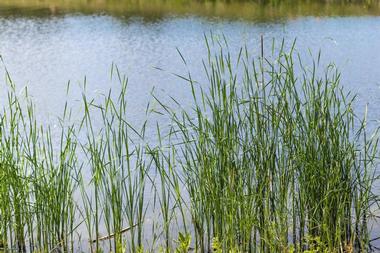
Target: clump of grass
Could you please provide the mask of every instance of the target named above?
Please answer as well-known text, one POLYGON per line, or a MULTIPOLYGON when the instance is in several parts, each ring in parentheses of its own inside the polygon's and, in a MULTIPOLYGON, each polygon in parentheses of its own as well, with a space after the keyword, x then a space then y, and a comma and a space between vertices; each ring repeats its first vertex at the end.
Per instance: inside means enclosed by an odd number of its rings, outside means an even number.
POLYGON ((360 119, 352 112, 355 96, 345 92, 340 83, 340 73, 330 64, 322 73, 319 64, 320 55, 308 68, 293 47, 285 53, 284 42, 268 58, 264 56, 263 44, 259 58, 251 57, 246 47, 236 57, 232 58, 225 40, 210 38, 206 42, 209 55, 204 64, 207 80, 206 84, 196 82, 191 75, 181 77, 190 85, 193 92, 193 108, 189 109, 163 107, 172 119, 173 134, 180 144, 176 148, 181 179, 190 198, 191 218, 195 233, 197 246, 203 251, 211 250, 213 241, 216 237, 224 253, 233 248, 243 252, 286 252, 292 244, 296 251, 305 251, 313 246, 308 238, 317 238, 327 252, 342 251, 350 245, 361 251, 369 251, 369 232, 368 221, 371 214, 371 208, 377 201, 377 196, 372 193, 374 183, 378 141, 377 130, 373 138, 368 138, 366 128, 366 118, 360 119))
POLYGON ((66 103, 57 128, 39 124, 33 103, 25 88, 24 96, 17 95, 15 87, 7 72, 7 99, 0 114, 0 233, 2 248, 22 252, 72 252, 80 250, 95 252, 142 252, 146 251, 185 252, 194 249, 198 252, 331 252, 371 251, 370 229, 379 198, 372 192, 377 179, 378 131, 368 136, 366 114, 361 118, 354 114, 355 96, 346 92, 340 84, 340 74, 333 65, 321 68, 319 55, 307 66, 298 54, 293 44, 286 52, 284 41, 266 57, 262 41, 259 57, 252 57, 245 46, 235 56, 229 52, 226 39, 206 38, 207 56, 203 63, 206 79, 197 83, 190 74, 181 77, 191 88, 193 103, 191 108, 186 108, 173 98, 171 107, 154 95, 162 110, 158 115, 171 119, 170 127, 155 125, 158 143, 147 143, 146 138, 147 121, 137 130, 128 121, 127 80, 115 67, 111 72, 121 85, 95 100, 83 92, 82 111, 77 122, 72 120, 72 108, 66 103), (147 238, 147 214, 151 220, 152 237, 147 238))
POLYGON ((91 181, 86 183, 82 178, 80 185, 83 198, 86 202, 83 214, 88 233, 93 240, 90 246, 91 251, 101 252, 100 241, 104 240, 108 241, 108 249, 115 252, 122 252, 126 250, 134 252, 143 247, 143 226, 147 203, 144 200, 146 193, 145 189, 150 161, 145 156, 143 143, 145 132, 145 123, 139 132, 126 121, 127 115, 127 105, 126 101, 127 78, 121 75, 116 67, 112 73, 116 73, 120 85, 120 89, 115 98, 110 90, 103 100, 97 103, 94 99, 89 100, 87 96, 83 95, 84 114, 81 124, 81 130, 86 134, 86 141, 81 143, 83 152, 86 156, 91 173, 91 181), (105 227, 108 236, 100 236, 100 230, 105 227), (128 232, 128 240, 123 240, 123 235, 128 232))
MULTIPOLYGON (((77 140, 73 134, 74 127, 61 125, 59 141, 53 143, 51 128, 38 125, 34 111, 34 106, 28 95, 27 88, 21 98, 16 95, 15 86, 8 73, 6 72, 8 96, 1 115, 0 128, 0 167, 1 189, 0 197, 1 207, 0 215, 2 243, 5 249, 10 249, 22 252, 39 250, 44 251, 58 247, 69 252, 74 226, 74 220, 76 209, 73 198, 73 194, 77 185, 74 179, 74 172, 78 165, 76 153, 77 140)), ((67 117, 65 109, 63 117, 67 117)))

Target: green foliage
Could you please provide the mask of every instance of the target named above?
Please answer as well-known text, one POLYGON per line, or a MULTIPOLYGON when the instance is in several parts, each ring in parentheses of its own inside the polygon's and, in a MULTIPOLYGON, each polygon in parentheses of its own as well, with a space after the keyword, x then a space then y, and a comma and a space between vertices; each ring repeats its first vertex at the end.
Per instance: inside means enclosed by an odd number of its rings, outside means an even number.
POLYGON ((186 108, 173 98, 170 107, 153 93, 154 99, 159 106, 154 112, 169 121, 169 126, 156 125, 157 142, 148 142, 146 135, 147 121, 138 130, 127 122, 127 78, 121 75, 116 67, 111 74, 120 83, 115 94, 111 91, 99 99, 91 98, 83 90, 82 111, 78 121, 71 122, 72 109, 67 105, 56 129, 38 123, 34 106, 27 93, 20 98, 8 74, 8 95, 0 116, 0 238, 5 248, 34 252, 74 252, 81 245, 84 251, 99 252, 188 252, 193 247, 199 252, 315 252, 352 252, 354 247, 363 252, 369 251, 370 222, 377 203, 377 196, 372 192, 377 181, 378 129, 370 138, 367 129, 366 114, 362 119, 356 116, 353 109, 355 98, 341 87, 339 73, 333 65, 320 68, 320 55, 307 67, 292 46, 274 44, 271 54, 265 57, 262 44, 260 58, 252 57, 245 46, 236 54, 229 52, 226 38, 206 38, 207 55, 203 65, 207 80, 196 82, 190 74, 181 78, 188 84, 193 96, 192 108, 186 108), (172 243, 174 230, 180 231, 176 244, 172 243), (150 227, 150 237, 146 239, 147 223, 150 227))
POLYGON ((223 249, 222 245, 217 237, 216 237, 214 238, 213 238, 211 246, 212 247, 212 251, 216 253, 222 253, 222 247, 223 249))
POLYGON ((178 244, 176 250, 175 248, 175 253, 185 253, 189 252, 191 241, 191 235, 189 234, 185 234, 179 233, 178 240, 178 244))

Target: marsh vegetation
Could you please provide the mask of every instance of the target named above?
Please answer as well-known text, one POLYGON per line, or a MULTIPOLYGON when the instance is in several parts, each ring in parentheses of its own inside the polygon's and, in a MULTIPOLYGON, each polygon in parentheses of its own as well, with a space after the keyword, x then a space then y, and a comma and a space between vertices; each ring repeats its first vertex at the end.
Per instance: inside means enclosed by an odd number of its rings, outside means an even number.
MULTIPOLYGON (((374 192, 377 178, 378 130, 368 131, 366 115, 358 116, 354 111, 355 96, 341 86, 339 72, 334 65, 320 66, 320 55, 315 55, 308 65, 297 52, 294 44, 273 43, 272 52, 265 52, 262 44, 259 56, 252 55, 244 45, 238 54, 230 54, 225 37, 213 35, 204 39, 208 53, 202 67, 207 78, 205 82, 199 82, 190 74, 178 75, 179 80, 185 81, 192 91, 193 101, 191 108, 185 107, 174 97, 164 100, 153 92, 152 101, 156 106, 147 106, 148 120, 138 128, 128 122, 127 79, 116 67, 112 67, 112 76, 121 84, 97 99, 90 97, 83 91, 80 113, 67 103, 56 127, 39 123, 34 105, 26 89, 20 95, 7 71, 7 100, 2 109, 0 123, 0 234, 2 250, 24 252, 158 252, 210 252, 363 252, 373 251, 371 230, 377 219, 378 197, 374 192), (157 140, 150 142, 146 140, 145 132, 148 126, 157 123, 149 121, 149 114, 166 118, 167 125, 155 125, 157 140)), ((184 66, 188 64, 180 52, 184 66)))

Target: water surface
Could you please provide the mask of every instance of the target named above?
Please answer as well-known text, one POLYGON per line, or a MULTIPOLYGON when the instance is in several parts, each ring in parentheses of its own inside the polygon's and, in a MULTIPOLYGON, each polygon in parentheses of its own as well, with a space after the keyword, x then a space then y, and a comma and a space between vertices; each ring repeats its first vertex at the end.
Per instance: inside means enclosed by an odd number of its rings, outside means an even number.
MULTIPOLYGON (((128 97, 130 119, 134 125, 138 125, 145 120, 146 103, 151 100, 151 92, 153 88, 164 99, 174 96, 185 105, 191 104, 191 93, 188 86, 172 73, 183 74, 190 71, 195 79, 203 80, 204 76, 201 59, 206 57, 207 52, 203 36, 211 31, 215 34, 224 34, 228 40, 230 50, 236 53, 244 43, 253 54, 260 55, 260 36, 264 36, 265 52, 270 50, 272 38, 279 42, 283 39, 290 45, 296 38, 296 48, 304 57, 310 51, 315 54, 322 51, 322 64, 335 63, 342 72, 342 84, 345 88, 359 95, 356 107, 358 115, 362 115, 367 104, 370 120, 380 119, 380 16, 380 6, 378 1, 369 1, 365 4, 359 1, 348 3, 341 1, 307 3, 303 1, 291 4, 285 1, 275 4, 260 5, 254 1, 247 2, 233 1, 227 3, 220 1, 209 2, 195 1, 122 1, 96 1, 74 0, 36 1, 0 0, 0 53, 5 63, 0 67, 1 76, 4 76, 6 67, 20 91, 26 85, 37 106, 38 116, 45 123, 52 122, 62 111, 67 98, 75 105, 81 97, 81 86, 86 81, 87 91, 94 96, 99 96, 111 87, 116 87, 115 82, 110 81, 111 66, 117 65, 121 72, 128 76, 129 84, 128 97), (72 82, 70 96, 65 96, 68 80, 72 82), (182 52, 188 64, 184 65, 176 49, 182 52)), ((6 96, 0 96, 0 104, 5 103, 6 96)), ((4 78, 0 78, 1 86, 4 82, 4 78)))
MULTIPOLYGON (((200 60, 205 57, 207 51, 203 42, 205 33, 223 34, 228 38, 231 51, 236 51, 245 43, 253 54, 258 54, 260 46, 260 36, 264 35, 266 46, 270 48, 273 37, 280 42, 283 38, 290 43, 297 38, 297 50, 304 54, 310 50, 315 53, 321 50, 324 65, 333 61, 342 72, 342 83, 347 89, 359 93, 361 109, 368 102, 372 118, 379 118, 380 81, 380 18, 375 16, 355 17, 301 17, 296 19, 273 22, 258 22, 239 20, 212 19, 196 16, 160 18, 154 21, 147 21, 140 17, 118 17, 107 15, 64 14, 66 15, 37 17, 33 16, 0 16, 0 53, 10 74, 18 87, 27 86, 34 97, 40 112, 43 116, 59 114, 66 98, 64 94, 68 80, 75 84, 82 83, 86 76, 88 91, 95 93, 105 91, 110 87, 110 71, 112 64, 116 64, 122 73, 128 75, 131 113, 138 118, 143 113, 153 87, 170 95, 174 95, 184 103, 191 100, 191 95, 183 82, 170 73, 184 74, 187 70, 178 54, 176 48, 180 50, 188 62, 188 67, 195 78, 202 79, 203 73, 200 60), (160 72, 157 67, 166 70, 160 72)), ((75 98, 76 94, 71 94, 71 98, 75 98)))

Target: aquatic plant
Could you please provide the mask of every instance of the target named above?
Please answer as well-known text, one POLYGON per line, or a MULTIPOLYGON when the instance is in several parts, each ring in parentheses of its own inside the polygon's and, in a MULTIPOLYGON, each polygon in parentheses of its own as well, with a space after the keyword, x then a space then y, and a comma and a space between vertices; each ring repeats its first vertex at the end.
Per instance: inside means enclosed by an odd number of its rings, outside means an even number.
POLYGON ((209 55, 204 64, 207 77, 206 83, 196 82, 190 74, 182 77, 190 86, 193 92, 193 108, 184 110, 177 101, 178 109, 161 104, 172 120, 172 132, 180 145, 176 144, 175 151, 178 158, 177 169, 190 199, 191 222, 194 227, 197 246, 206 251, 210 249, 216 237, 224 252, 236 248, 242 252, 282 252, 287 250, 291 243, 298 251, 305 251, 313 245, 308 238, 317 238, 328 252, 341 251, 351 245, 361 251, 369 251, 369 230, 368 223, 378 198, 372 191, 374 182, 377 178, 375 171, 378 141, 378 129, 370 139, 366 130, 366 118, 358 119, 353 110, 355 96, 345 92, 340 83, 340 75, 334 65, 330 65, 321 73, 319 54, 309 67, 304 64, 299 54, 295 52, 294 45, 286 53, 284 41, 276 51, 274 43, 270 57, 265 57, 263 47, 258 58, 251 57, 247 48, 243 47, 235 58, 231 57, 226 39, 206 39, 209 55))
POLYGON ((103 252, 144 252, 148 251, 183 252, 194 249, 198 252, 333 252, 368 251, 372 250, 371 226, 376 220, 374 213, 378 208, 378 196, 372 192, 377 181, 378 129, 369 136, 366 115, 359 117, 354 113, 355 97, 340 85, 340 75, 334 65, 320 67, 320 54, 308 66, 295 49, 295 43, 290 46, 285 43, 273 44, 271 52, 264 52, 263 41, 259 47, 259 55, 255 58, 245 46, 236 55, 230 52, 225 38, 212 35, 204 39, 208 53, 203 63, 206 79, 196 81, 190 74, 179 75, 181 82, 187 83, 192 93, 193 101, 191 108, 185 107, 173 97, 169 100, 152 93, 158 108, 147 107, 147 118, 166 117, 170 122, 167 126, 145 121, 139 129, 128 123, 127 80, 114 65, 111 74, 121 84, 99 98, 91 98, 83 88, 82 106, 73 119, 73 108, 66 104, 55 128, 39 123, 35 107, 25 88, 21 96, 7 72, 7 101, 1 101, 3 108, 0 119, 0 232, 2 249, 23 252, 76 252, 80 251, 103 252), (146 129, 154 125, 157 141, 147 142, 146 129))

